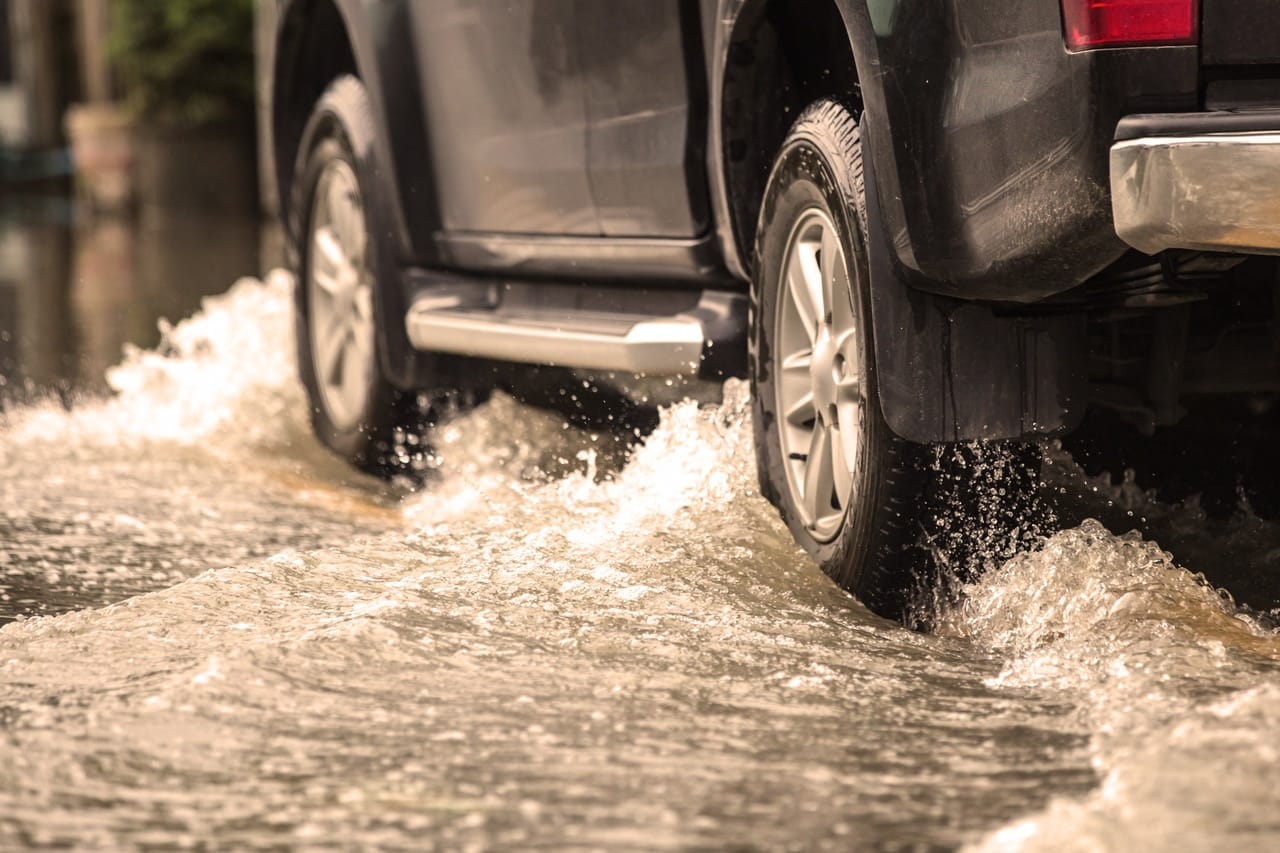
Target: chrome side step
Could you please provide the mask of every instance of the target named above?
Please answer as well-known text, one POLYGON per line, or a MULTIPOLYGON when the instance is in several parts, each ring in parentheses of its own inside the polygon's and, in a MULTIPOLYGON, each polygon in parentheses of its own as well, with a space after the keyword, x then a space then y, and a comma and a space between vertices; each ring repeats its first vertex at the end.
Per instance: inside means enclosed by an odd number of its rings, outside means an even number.
POLYGON ((694 307, 667 316, 526 304, 501 304, 497 288, 490 289, 486 306, 442 288, 421 291, 407 311, 406 326, 409 340, 416 349, 506 361, 653 376, 695 376, 708 352, 722 340, 727 348, 745 337, 745 299, 741 294, 704 290, 694 307))

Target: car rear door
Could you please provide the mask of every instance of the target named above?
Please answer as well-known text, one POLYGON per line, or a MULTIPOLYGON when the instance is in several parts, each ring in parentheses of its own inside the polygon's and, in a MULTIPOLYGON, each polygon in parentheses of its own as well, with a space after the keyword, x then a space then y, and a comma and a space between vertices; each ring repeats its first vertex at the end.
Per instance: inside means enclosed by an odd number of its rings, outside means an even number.
POLYGON ((602 2, 598 0, 574 0, 588 127, 587 151, 590 179, 603 231, 608 236, 689 238, 703 234, 708 225, 705 155, 706 83, 703 68, 697 0, 645 0, 641 2, 602 2))

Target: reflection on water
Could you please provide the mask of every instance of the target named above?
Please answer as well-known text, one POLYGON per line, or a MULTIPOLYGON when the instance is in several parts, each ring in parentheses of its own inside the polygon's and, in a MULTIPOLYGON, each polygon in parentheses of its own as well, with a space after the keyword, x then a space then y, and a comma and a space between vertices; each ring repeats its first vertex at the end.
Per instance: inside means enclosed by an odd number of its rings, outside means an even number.
POLYGON ((177 321, 197 310, 203 297, 226 290, 227 282, 259 272, 259 224, 252 219, 227 217, 211 219, 194 213, 143 212, 138 219, 78 218, 73 204, 64 198, 37 197, 7 200, 0 208, 0 395, 0 402, 51 393, 102 392, 104 371, 119 361, 125 345, 153 348, 160 340, 159 320, 177 321))
POLYGON ((0 376, 6 384, 0 399, 20 393, 25 382, 39 388, 56 388, 62 380, 76 372, 74 324, 70 307, 71 277, 71 239, 67 222, 70 212, 68 204, 45 201, 34 208, 23 208, 24 218, 15 222, 12 214, 0 216, 0 376))

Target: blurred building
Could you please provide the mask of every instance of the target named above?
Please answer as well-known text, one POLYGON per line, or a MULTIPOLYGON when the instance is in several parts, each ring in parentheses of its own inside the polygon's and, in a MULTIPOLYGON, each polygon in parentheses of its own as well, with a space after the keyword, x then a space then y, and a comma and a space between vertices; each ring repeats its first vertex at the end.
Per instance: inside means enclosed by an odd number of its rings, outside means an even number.
POLYGON ((279 4, 273 0, 255 0, 255 37, 256 101, 258 136, 258 164, 259 190, 262 212, 269 217, 275 217, 279 211, 274 159, 270 150, 271 96, 272 74, 275 54, 274 41, 279 20, 279 4))
POLYGON ((0 148, 18 148, 28 146, 31 136, 31 112, 28 93, 23 84, 25 59, 18 55, 19 45, 18 35, 26 26, 25 14, 27 9, 18 9, 20 0, 0 0, 0 148), (18 20, 21 13, 23 20, 18 20))

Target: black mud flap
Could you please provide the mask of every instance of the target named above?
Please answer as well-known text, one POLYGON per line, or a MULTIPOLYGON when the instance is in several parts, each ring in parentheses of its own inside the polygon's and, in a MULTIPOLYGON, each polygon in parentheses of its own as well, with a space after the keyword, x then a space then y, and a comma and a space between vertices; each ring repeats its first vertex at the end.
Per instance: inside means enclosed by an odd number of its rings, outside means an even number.
MULTIPOLYGON (((935 295, 909 287, 890 250, 891 241, 881 216, 873 156, 863 156, 866 179, 868 244, 877 381, 884 419, 895 434, 913 442, 926 443, 962 440, 1032 438, 1066 433, 1081 422, 1087 403, 1087 345, 1083 314, 1016 316, 998 313, 989 306, 935 295)), ((871 139, 864 127, 862 139, 871 139)))

